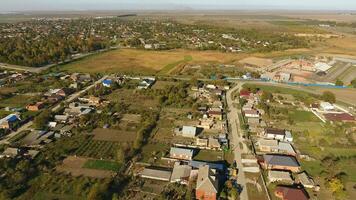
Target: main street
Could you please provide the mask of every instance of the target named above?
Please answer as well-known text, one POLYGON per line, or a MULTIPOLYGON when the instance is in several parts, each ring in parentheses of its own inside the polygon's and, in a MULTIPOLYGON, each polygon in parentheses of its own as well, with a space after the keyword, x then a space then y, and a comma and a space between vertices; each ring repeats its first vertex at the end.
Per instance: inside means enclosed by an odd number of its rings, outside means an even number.
POLYGON ((231 130, 230 131, 230 144, 233 149, 234 157, 234 158, 237 163, 238 171, 237 178, 237 182, 242 188, 242 190, 240 194, 240 199, 243 200, 248 200, 248 196, 246 184, 247 183, 244 172, 243 173, 242 158, 242 153, 245 152, 245 147, 244 149, 242 134, 240 129, 240 124, 238 116, 238 112, 237 108, 235 108, 233 104, 234 102, 232 98, 232 93, 237 90, 238 90, 241 85, 241 83, 236 83, 238 84, 228 91, 227 92, 226 96, 227 104, 229 112, 227 114, 228 121, 230 125, 231 130))

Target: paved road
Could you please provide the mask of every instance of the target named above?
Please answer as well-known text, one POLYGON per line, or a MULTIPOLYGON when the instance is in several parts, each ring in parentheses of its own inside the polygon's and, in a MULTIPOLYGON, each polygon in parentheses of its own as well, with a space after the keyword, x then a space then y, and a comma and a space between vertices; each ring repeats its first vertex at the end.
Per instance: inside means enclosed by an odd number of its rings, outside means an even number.
POLYGON ((230 141, 231 147, 232 145, 234 149, 233 150, 236 163, 237 161, 238 171, 237 182, 241 185, 242 189, 242 190, 240 194, 240 199, 243 200, 248 200, 248 195, 247 191, 245 175, 243 171, 242 160, 241 154, 245 151, 243 147, 241 150, 239 143, 243 143, 243 141, 242 134, 240 130, 239 119, 237 113, 238 113, 238 109, 233 106, 232 93, 233 91, 238 90, 242 83, 238 83, 237 85, 228 91, 226 95, 227 103, 229 110, 228 114, 227 115, 228 120, 231 127, 230 137, 230 141))

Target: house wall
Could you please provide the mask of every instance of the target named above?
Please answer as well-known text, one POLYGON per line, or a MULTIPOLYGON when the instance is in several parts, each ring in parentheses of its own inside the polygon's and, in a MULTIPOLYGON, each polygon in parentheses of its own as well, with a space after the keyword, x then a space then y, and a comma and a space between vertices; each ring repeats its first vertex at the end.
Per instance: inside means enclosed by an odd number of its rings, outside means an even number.
POLYGON ((294 167, 286 166, 272 165, 268 165, 267 168, 268 169, 284 170, 292 171, 293 172, 298 172, 300 171, 300 167, 294 167))
POLYGON ((196 199, 201 200, 216 200, 216 193, 210 193, 210 194, 205 192, 205 191, 197 189, 196 192, 196 199))

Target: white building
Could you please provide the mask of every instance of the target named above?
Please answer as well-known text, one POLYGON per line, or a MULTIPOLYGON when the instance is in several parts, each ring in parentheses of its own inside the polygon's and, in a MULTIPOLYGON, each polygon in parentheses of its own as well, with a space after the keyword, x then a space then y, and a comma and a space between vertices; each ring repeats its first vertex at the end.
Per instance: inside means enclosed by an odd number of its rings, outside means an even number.
POLYGON ((325 111, 328 111, 336 109, 335 108, 331 103, 327 102, 321 102, 320 104, 320 108, 325 111))

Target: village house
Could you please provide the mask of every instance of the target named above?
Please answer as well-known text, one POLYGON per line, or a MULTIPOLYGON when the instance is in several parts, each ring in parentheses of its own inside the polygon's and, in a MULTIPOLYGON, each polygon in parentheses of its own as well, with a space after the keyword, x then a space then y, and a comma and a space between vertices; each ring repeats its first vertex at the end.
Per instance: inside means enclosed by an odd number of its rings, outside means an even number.
POLYGON ((245 116, 249 118, 259 118, 260 116, 257 110, 245 110, 244 113, 245 116))
POLYGON ((177 161, 174 165, 170 181, 172 183, 177 183, 181 184, 188 185, 190 179, 190 175, 192 170, 192 167, 188 165, 182 165, 178 162, 177 161))
POLYGON ((200 200, 216 200, 217 198, 216 193, 217 195, 219 187, 218 184, 218 179, 216 176, 216 172, 215 170, 210 168, 208 165, 204 165, 199 168, 196 189, 196 198, 200 200))
POLYGON ((248 99, 252 93, 247 90, 241 90, 239 94, 240 96, 240 98, 248 99))
POLYGON ((258 142, 259 150, 263 152, 278 152, 278 141, 276 140, 270 140, 264 139, 260 139, 258 142))
POLYGON ((277 186, 275 190, 275 196, 283 200, 307 200, 309 199, 308 196, 304 190, 299 188, 295 188, 283 186, 277 186))
POLYGON ((170 157, 172 158, 186 160, 192 160, 192 159, 194 155, 194 149, 190 149, 174 147, 171 147, 170 152, 170 157))
POLYGON ((153 85, 155 83, 156 79, 151 77, 146 77, 148 78, 143 78, 141 82, 139 84, 137 88, 140 89, 147 89, 153 85))
POLYGON ((19 116, 15 114, 9 114, 9 115, 0 120, 0 128, 3 129, 9 129, 13 128, 13 125, 20 120, 19 116))
POLYGON ((281 153, 294 156, 296 155, 296 152, 291 144, 286 142, 279 142, 278 145, 278 149, 279 153, 281 153))
POLYGON ((68 92, 64 89, 50 89, 48 93, 47 92, 46 96, 58 95, 64 97, 68 95, 68 92))
POLYGON ((17 156, 19 153, 19 149, 17 148, 7 147, 9 148, 6 148, 2 154, 1 153, 0 158, 4 158, 5 157, 9 158, 13 158, 17 156))
POLYGON ((208 139, 208 147, 211 149, 219 150, 220 149, 220 145, 219 140, 211 137, 208 139))
POLYGON ((197 146, 206 147, 208 146, 208 139, 204 138, 197 138, 196 140, 196 144, 197 146))
POLYGON ((294 172, 299 172, 300 170, 301 169, 299 164, 295 157, 291 156, 284 155, 280 155, 266 154, 268 155, 263 155, 263 160, 260 162, 262 166, 264 169, 281 170, 286 170, 294 172))
POLYGON ((42 102, 38 102, 34 104, 30 104, 26 106, 26 109, 30 111, 38 111, 43 108, 44 108, 44 103, 42 102))
POLYGON ((293 183, 293 180, 291 176, 291 173, 286 171, 269 170, 268 173, 268 179, 270 183, 275 182, 281 182, 291 184, 293 183))
POLYGON ((269 139, 275 139, 280 141, 293 142, 293 138, 290 131, 285 130, 281 129, 271 128, 266 128, 264 132, 264 136, 269 139))
POLYGON ((222 109, 216 108, 212 108, 212 109, 208 111, 209 118, 210 117, 214 119, 221 120, 223 119, 223 114, 221 110, 222 109))
POLYGON ((303 172, 296 175, 296 182, 302 185, 306 188, 314 188, 315 186, 315 184, 312 178, 310 178, 306 172, 303 172))
POLYGON ((191 126, 183 126, 181 130, 177 133, 181 133, 179 134, 184 137, 194 138, 197 134, 197 127, 191 126))
POLYGON ((139 173, 139 175, 140 177, 150 179, 162 181, 170 181, 171 176, 172 172, 169 170, 161 168, 146 167, 143 171, 139 173))
POLYGON ((321 102, 320 105, 319 104, 321 110, 326 111, 330 111, 335 109, 334 105, 330 104, 332 103, 326 102, 321 102))
POLYGON ((111 79, 106 79, 102 81, 102 85, 105 87, 106 87, 110 88, 113 82, 111 79))
POLYGON ((198 127, 205 129, 210 129, 212 128, 214 124, 214 120, 212 119, 203 119, 205 118, 201 119, 200 118, 198 127))

